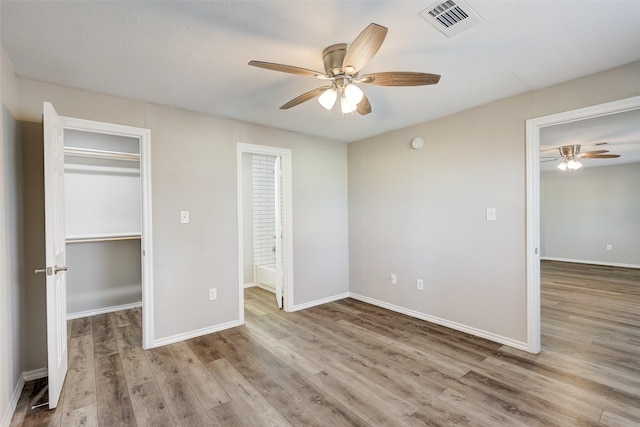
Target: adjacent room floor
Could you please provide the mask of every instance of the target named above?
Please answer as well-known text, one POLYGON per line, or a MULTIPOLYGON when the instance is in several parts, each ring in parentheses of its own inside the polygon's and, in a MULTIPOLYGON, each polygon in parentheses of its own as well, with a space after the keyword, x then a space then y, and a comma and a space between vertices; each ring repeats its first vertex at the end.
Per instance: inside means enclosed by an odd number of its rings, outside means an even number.
POLYGON ((542 353, 534 355, 349 299, 293 313, 276 310, 273 294, 257 288, 246 289, 246 325, 148 351, 141 349, 140 310, 132 310, 75 320, 71 323, 69 369, 58 410, 30 407, 46 400, 46 379, 26 383, 11 426, 142 425, 306 426, 401 425, 640 425, 640 270, 551 262, 542 262, 542 353))

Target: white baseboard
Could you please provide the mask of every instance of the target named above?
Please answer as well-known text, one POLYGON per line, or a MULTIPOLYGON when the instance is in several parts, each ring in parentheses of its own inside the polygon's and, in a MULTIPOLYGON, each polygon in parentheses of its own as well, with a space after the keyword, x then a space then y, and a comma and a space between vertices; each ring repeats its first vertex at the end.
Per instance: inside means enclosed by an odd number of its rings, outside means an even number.
POLYGON ((236 320, 224 323, 205 328, 203 328, 196 330, 159 339, 155 340, 151 348, 159 347, 193 338, 204 335, 217 332, 234 327, 240 326, 244 323, 239 320, 236 320))
POLYGON ((269 286, 265 285, 261 283, 256 283, 255 286, 262 289, 270 292, 275 294, 275 288, 273 288, 269 286))
POLYGON ((46 377, 48 374, 47 368, 40 368, 32 371, 22 372, 18 379, 10 400, 6 411, 0 423, 0 427, 10 427, 11 421, 15 411, 19 399, 25 384, 25 382, 34 380, 46 377))
POLYGON ((309 308, 331 302, 343 299, 348 297, 351 295, 347 292, 343 293, 332 296, 312 301, 306 303, 298 304, 288 308, 287 312, 293 312, 309 308))
POLYGON ((257 285, 253 282, 248 282, 250 283, 246 283, 242 286, 245 288, 248 288, 256 286, 257 285))
POLYGON ((87 317, 119 311, 142 307, 142 302, 136 302, 134 303, 114 306, 92 310, 82 311, 83 312, 69 313, 67 315, 67 320, 87 317))
POLYGON ((479 337, 524 351, 528 351, 527 343, 515 340, 482 330, 422 313, 417 311, 392 304, 354 293, 348 293, 351 298, 387 309, 396 312, 443 326, 479 337))
POLYGON ((554 257, 542 257, 539 259, 544 260, 564 262, 584 264, 598 265, 616 267, 629 268, 640 269, 640 265, 636 264, 631 264, 611 262, 600 261, 584 260, 579 260, 562 258, 554 257))
POLYGON ((25 383, 26 382, 31 381, 47 377, 48 375, 48 369, 45 367, 33 370, 24 372, 21 375, 25 383))
POLYGON ((0 424, 1 427, 10 427, 11 421, 16 408, 17 404, 25 383, 23 376, 21 375, 18 380, 15 387, 10 399, 9 404, 4 415, 0 424))

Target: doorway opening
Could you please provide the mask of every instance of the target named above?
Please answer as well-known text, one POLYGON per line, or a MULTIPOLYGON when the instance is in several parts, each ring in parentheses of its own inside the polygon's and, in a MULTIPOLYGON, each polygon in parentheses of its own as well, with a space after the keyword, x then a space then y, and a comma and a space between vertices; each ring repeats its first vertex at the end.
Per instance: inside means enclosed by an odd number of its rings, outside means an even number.
POLYGON ((288 311, 293 304, 292 216, 291 179, 291 150, 273 147, 239 143, 237 152, 238 170, 237 180, 238 202, 239 315, 241 322, 244 322, 244 288, 256 286, 273 293, 273 305, 288 311))
POLYGON ((142 307, 142 345, 144 349, 153 348, 151 221, 150 132, 145 129, 60 116, 64 131, 65 177, 65 239, 67 247, 67 318, 76 318, 136 307, 142 307))
POLYGON ((552 126, 613 114, 640 109, 640 96, 551 115, 532 119, 526 121, 526 165, 527 169, 526 180, 526 216, 527 292, 527 350, 532 353, 540 353, 541 347, 540 254, 540 233, 541 229, 540 208, 540 147, 541 129, 552 126))

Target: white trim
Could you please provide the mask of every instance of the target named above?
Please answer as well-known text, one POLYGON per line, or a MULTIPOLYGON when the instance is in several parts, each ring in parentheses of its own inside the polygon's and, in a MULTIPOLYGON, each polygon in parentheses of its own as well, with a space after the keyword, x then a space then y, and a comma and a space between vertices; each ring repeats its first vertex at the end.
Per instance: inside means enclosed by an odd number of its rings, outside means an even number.
POLYGON ((348 293, 351 298, 389 310, 423 320, 482 338, 518 349, 527 351, 527 343, 509 338, 462 324, 443 319, 382 301, 378 300, 354 293, 348 293))
POLYGON ((26 382, 42 378, 47 377, 48 373, 47 368, 40 368, 35 370, 23 372, 20 375, 10 399, 7 409, 0 423, 0 427, 10 427, 13 415, 14 415, 17 404, 26 382))
POLYGON ((123 136, 139 139, 140 153, 141 206, 142 212, 141 246, 142 264, 142 303, 143 307, 142 328, 142 348, 147 349, 152 348, 154 340, 153 289, 153 255, 152 232, 151 146, 151 131, 148 129, 68 117, 60 116, 64 129, 69 129, 90 132, 123 136))
POLYGON ((248 282, 243 285, 243 288, 248 288, 257 286, 255 282, 248 282))
POLYGON ((271 287, 261 283, 257 283, 253 286, 255 286, 264 290, 272 293, 275 294, 275 288, 271 287))
POLYGON ((143 341, 142 346, 145 350, 151 348, 155 338, 154 327, 154 300, 153 263, 152 198, 152 179, 151 172, 152 168, 151 155, 151 135, 150 130, 146 129, 144 135, 141 139, 140 144, 141 155, 140 160, 141 195, 142 201, 142 224, 141 248, 143 261, 142 264, 142 301, 143 305, 142 320, 143 323, 142 328, 143 341))
POLYGON ((67 320, 70 320, 87 317, 103 314, 124 310, 142 307, 142 301, 133 303, 120 305, 85 311, 67 314, 67 320))
POLYGON ((526 180, 526 228, 527 296, 527 351, 534 353, 539 353, 541 348, 540 304, 540 258, 538 253, 540 245, 540 183, 539 153, 540 143, 540 130, 545 127, 634 110, 640 108, 640 95, 620 100, 532 119, 526 120, 526 163, 527 167, 526 180))
POLYGON ((289 312, 292 312, 307 309, 316 306, 332 302, 350 297, 351 294, 348 292, 339 294, 323 298, 305 303, 295 305, 290 307, 289 312))
POLYGON ((640 264, 631 264, 612 262, 601 261, 587 260, 582 260, 570 259, 554 257, 542 257, 539 259, 543 260, 565 262, 582 264, 597 265, 601 266, 620 267, 625 268, 640 269, 640 264))
POLYGON ((15 387, 10 399, 9 404, 4 415, 0 424, 1 427, 10 427, 12 418, 14 414, 17 404, 25 383, 23 376, 21 375, 18 380, 15 387))
POLYGON ((24 382, 32 381, 35 380, 47 377, 48 375, 48 371, 47 367, 43 367, 41 368, 29 371, 22 372, 21 376, 24 382))
POLYGON ((92 165, 77 164, 65 163, 65 173, 87 174, 92 173, 101 173, 107 175, 122 175, 129 176, 138 177, 140 172, 139 168, 134 168, 112 167, 92 165))
POLYGON ((157 340, 153 342, 153 347, 158 347, 186 340, 208 334, 217 332, 239 326, 240 326, 244 323, 239 320, 232 321, 213 326, 179 334, 163 338, 157 340))
POLYGON ((243 232, 243 196, 242 157, 243 153, 260 154, 280 157, 282 161, 284 188, 283 186, 284 224, 283 230, 284 238, 284 251, 283 258, 285 265, 283 284, 284 303, 283 310, 289 312, 294 305, 293 250, 293 218, 292 183, 292 150, 283 148, 237 142, 237 208, 238 240, 237 244, 238 252, 238 265, 239 315, 240 323, 244 324, 244 276, 243 261, 244 257, 243 232))
POLYGON ((123 240, 132 240, 141 239, 141 232, 122 232, 120 233, 89 234, 81 235, 69 235, 65 236, 66 244, 71 243, 94 242, 100 241, 123 240))
POLYGON ((539 189, 540 185, 539 130, 535 126, 532 120, 526 120, 526 138, 525 142, 526 158, 526 252, 526 295, 527 301, 526 305, 527 319, 527 351, 536 354, 541 351, 541 338, 540 289, 540 211, 540 193, 539 189))

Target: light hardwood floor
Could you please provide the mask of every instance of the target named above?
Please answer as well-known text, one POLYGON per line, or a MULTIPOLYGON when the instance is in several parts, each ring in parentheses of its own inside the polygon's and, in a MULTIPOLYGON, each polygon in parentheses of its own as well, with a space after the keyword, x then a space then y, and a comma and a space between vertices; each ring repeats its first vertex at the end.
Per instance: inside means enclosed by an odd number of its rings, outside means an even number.
POLYGON ((306 426, 483 425, 640 426, 640 270, 547 262, 542 263, 542 286, 543 352, 534 355, 349 299, 294 313, 285 313, 276 309, 272 294, 257 288, 246 289, 246 325, 148 351, 141 350, 140 310, 133 310, 75 320, 71 323, 69 371, 58 410, 29 409, 47 396, 38 396, 47 380, 26 383, 11 426, 141 425, 306 426))

